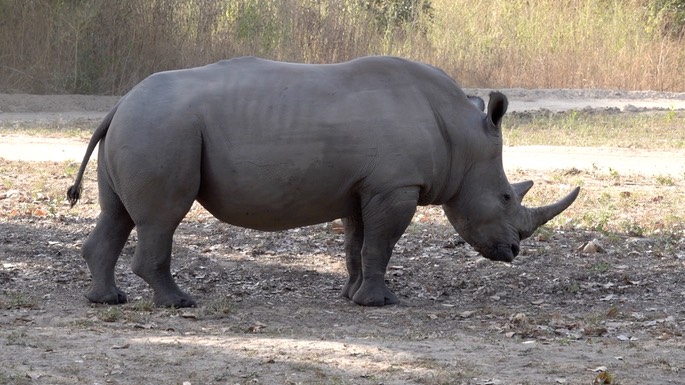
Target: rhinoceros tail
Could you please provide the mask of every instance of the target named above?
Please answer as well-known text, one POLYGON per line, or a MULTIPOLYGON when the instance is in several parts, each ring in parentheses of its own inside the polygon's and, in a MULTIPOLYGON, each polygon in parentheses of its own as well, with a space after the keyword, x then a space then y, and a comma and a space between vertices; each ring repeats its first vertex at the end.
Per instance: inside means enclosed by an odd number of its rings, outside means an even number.
POLYGON ((94 132, 90 140, 85 154, 79 169, 74 183, 67 191, 67 198, 72 208, 80 198, 81 192, 81 183, 87 164, 94 149, 97 144, 106 134, 109 128, 112 119, 118 107, 119 103, 118 102, 106 116, 94 132))

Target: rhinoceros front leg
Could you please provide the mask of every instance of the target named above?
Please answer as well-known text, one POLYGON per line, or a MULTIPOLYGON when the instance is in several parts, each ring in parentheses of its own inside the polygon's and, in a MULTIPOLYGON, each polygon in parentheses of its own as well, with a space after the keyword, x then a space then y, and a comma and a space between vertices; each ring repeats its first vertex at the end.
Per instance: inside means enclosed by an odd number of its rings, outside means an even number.
MULTIPOLYGON (((354 280, 354 284, 350 285, 348 294, 356 304, 368 306, 380 306, 398 303, 398 299, 387 287, 385 283, 385 275, 387 267, 393 248, 410 223, 416 209, 418 198, 418 187, 408 187, 384 194, 373 196, 362 208, 363 234, 363 243, 361 249, 361 284, 354 290, 358 278, 354 280)), ((353 265, 353 270, 357 267, 355 254, 352 254, 352 261, 348 261, 348 265, 353 265)), ((351 273, 350 283, 354 278, 351 273)))

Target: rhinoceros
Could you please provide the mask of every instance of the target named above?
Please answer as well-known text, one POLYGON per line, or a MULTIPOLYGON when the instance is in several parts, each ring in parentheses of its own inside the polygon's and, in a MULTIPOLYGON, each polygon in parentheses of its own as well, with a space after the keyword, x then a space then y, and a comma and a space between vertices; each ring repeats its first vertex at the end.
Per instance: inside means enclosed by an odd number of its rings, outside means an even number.
POLYGON ((433 66, 393 57, 366 57, 339 64, 298 64, 243 57, 195 68, 162 72, 149 76, 123 96, 93 133, 73 186, 66 193, 73 207, 79 198, 85 167, 98 141, 98 186, 101 211, 95 227, 82 246, 82 254, 91 272, 92 284, 85 297, 93 302, 114 304, 127 302, 127 295, 116 286, 114 267, 134 225, 139 235, 131 269, 153 288, 155 305, 173 307, 195 306, 195 300, 177 286, 170 271, 173 232, 196 200, 220 221, 247 228, 274 231, 343 219, 348 279, 341 294, 359 305, 376 306, 398 303, 398 298, 387 288, 384 278, 393 247, 411 222, 418 205, 442 205, 447 218, 462 238, 489 260, 512 261, 519 251, 520 241, 571 205, 579 193, 579 187, 554 204, 528 209, 520 202, 534 182, 509 183, 503 169, 501 122, 509 104, 504 94, 492 92, 485 114, 477 100, 470 100, 451 77, 433 66))

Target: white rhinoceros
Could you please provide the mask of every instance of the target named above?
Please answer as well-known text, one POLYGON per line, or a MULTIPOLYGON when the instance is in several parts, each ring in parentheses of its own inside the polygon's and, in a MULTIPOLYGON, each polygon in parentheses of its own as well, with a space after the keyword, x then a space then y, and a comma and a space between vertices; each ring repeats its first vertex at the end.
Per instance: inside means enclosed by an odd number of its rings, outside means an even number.
POLYGON ((267 231, 299 227, 343 218, 348 279, 342 294, 360 305, 380 306, 399 302, 383 280, 393 247, 412 220, 417 205, 441 205, 456 231, 486 258, 509 262, 518 254, 520 240, 531 235, 535 229, 567 208, 577 198, 578 187, 556 204, 530 209, 520 203, 533 182, 509 183, 503 171, 501 121, 507 109, 507 98, 499 93, 491 93, 486 114, 464 94, 456 82, 436 67, 392 57, 367 57, 340 64, 315 65, 287 63, 244 57, 196 68, 156 73, 141 82, 122 98, 93 133, 75 182, 67 194, 72 205, 78 200, 84 169, 95 146, 99 141, 98 180, 101 212, 96 226, 81 249, 92 275, 92 285, 86 296, 91 302, 124 303, 128 297, 115 285, 114 266, 134 225, 139 237, 131 269, 154 289, 154 302, 160 306, 186 307, 196 304, 193 298, 178 288, 169 270, 174 231, 196 200, 221 221, 239 226, 267 231))

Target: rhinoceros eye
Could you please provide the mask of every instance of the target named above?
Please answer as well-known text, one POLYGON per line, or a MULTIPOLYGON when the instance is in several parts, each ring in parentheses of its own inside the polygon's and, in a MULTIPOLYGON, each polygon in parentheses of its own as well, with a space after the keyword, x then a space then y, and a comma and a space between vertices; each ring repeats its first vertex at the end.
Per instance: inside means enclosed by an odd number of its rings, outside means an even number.
POLYGON ((502 197, 504 202, 507 203, 511 200, 511 195, 509 194, 504 194, 502 197))

